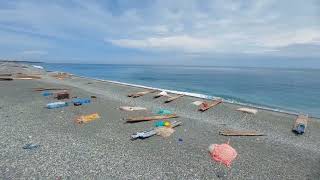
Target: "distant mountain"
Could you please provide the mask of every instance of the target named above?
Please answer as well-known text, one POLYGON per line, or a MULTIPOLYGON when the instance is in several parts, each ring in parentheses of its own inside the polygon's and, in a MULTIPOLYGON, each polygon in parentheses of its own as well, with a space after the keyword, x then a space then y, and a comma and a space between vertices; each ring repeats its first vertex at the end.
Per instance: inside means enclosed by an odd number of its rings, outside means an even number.
POLYGON ((4 59, 0 59, 0 62, 8 62, 23 63, 43 63, 39 61, 32 61, 18 60, 12 60, 4 59))

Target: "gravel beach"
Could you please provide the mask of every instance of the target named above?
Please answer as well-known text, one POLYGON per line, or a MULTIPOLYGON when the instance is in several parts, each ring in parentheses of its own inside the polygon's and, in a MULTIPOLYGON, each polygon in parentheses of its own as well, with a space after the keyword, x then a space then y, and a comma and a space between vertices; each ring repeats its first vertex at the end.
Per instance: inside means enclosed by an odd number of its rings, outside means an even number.
POLYGON ((241 106, 224 103, 205 112, 198 112, 196 106, 190 103, 202 99, 186 96, 165 105, 165 98, 161 97, 156 99, 150 94, 137 98, 128 98, 127 94, 144 90, 139 88, 74 76, 61 80, 51 77, 49 73, 31 66, 11 63, 0 63, 0 74, 11 73, 40 74, 42 78, 34 80, 24 80, 0 81, 0 179, 96 179, 255 179, 320 179, 320 119, 310 118, 305 135, 297 136, 291 131, 296 115, 261 110, 255 115, 244 114, 235 110, 241 106), (142 140, 130 140, 131 135, 136 132, 146 130, 154 127, 154 122, 143 122, 131 124, 125 123, 124 118, 137 115, 152 114, 162 108, 169 109, 180 116, 176 120, 183 122, 170 137, 166 138, 155 136, 142 140), (55 109, 45 109, 47 103, 58 101, 50 97, 46 97, 32 89, 44 87, 61 87, 70 89, 71 96, 84 97, 97 96, 91 104, 79 106, 71 106, 55 109), (208 152, 208 145, 213 144, 220 144, 228 141, 237 150, 238 156, 229 168, 212 160, 208 152), (267 135, 258 137, 229 137, 219 135, 219 131, 225 129, 256 130, 267 135), (96 112, 102 117, 87 124, 75 124, 74 119, 79 116, 96 112), (143 113, 119 111, 119 106, 140 106, 148 108, 148 112, 143 113), (38 148, 27 150, 22 147, 29 143, 38 144, 38 148))

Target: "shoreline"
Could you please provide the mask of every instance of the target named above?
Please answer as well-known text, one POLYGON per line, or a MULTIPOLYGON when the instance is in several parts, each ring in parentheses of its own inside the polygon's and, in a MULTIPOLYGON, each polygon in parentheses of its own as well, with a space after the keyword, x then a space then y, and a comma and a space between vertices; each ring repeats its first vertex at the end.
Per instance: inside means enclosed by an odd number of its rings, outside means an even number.
MULTIPOLYGON (((190 97, 198 98, 206 100, 209 100, 222 99, 224 103, 226 103, 234 105, 244 106, 254 108, 259 110, 263 110, 291 115, 295 115, 297 116, 301 114, 301 113, 296 112, 287 110, 278 109, 261 105, 255 105, 244 103, 239 102, 235 102, 231 100, 227 100, 223 98, 220 97, 207 95, 203 94, 188 92, 174 90, 159 88, 148 86, 141 85, 137 84, 128 83, 117 81, 110 80, 97 78, 90 77, 77 75, 76 74, 72 74, 73 76, 89 80, 94 80, 98 81, 111 83, 119 85, 122 85, 130 87, 142 88, 147 89, 154 90, 165 91, 172 94, 189 96, 190 97)), ((307 114, 309 118, 313 118, 318 119, 320 120, 320 117, 309 115, 307 114)), ((67 73, 71 74, 72 73, 60 71, 55 71, 58 72, 67 73)))

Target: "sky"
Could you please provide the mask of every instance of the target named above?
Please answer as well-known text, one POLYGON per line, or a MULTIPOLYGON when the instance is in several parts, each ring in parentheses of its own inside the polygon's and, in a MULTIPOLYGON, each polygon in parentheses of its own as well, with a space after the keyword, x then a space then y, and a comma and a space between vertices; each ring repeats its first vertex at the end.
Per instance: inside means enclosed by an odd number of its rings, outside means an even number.
POLYGON ((37 60, 46 62, 95 63, 161 64, 206 65, 226 65, 235 66, 239 65, 286 66, 301 66, 320 67, 320 0, 191 0, 70 0, 23 0, 0 0, 0 58, 27 60, 37 60))

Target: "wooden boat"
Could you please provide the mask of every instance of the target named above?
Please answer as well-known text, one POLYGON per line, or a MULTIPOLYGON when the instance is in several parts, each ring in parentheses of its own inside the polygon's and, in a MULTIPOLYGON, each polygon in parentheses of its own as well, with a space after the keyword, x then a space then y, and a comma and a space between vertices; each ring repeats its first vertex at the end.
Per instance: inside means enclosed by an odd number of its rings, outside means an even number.
POLYGON ((127 95, 129 96, 127 97, 131 97, 136 98, 147 94, 156 92, 158 90, 149 90, 147 91, 139 92, 127 95))
POLYGON ((248 131, 232 130, 223 130, 219 132, 219 135, 228 136, 264 136, 264 134, 262 133, 260 133, 256 131, 248 131))
POLYGON ((199 109, 198 110, 202 112, 203 112, 213 107, 218 105, 219 104, 223 102, 221 99, 217 99, 219 100, 214 100, 211 102, 203 102, 203 103, 199 105, 199 109))
POLYGON ((175 118, 179 117, 175 114, 171 114, 169 115, 162 115, 154 116, 150 116, 144 117, 146 116, 136 117, 130 117, 126 119, 128 120, 125 120, 129 123, 137 122, 146 121, 159 120, 166 119, 175 118))
POLYGON ((172 102, 173 101, 179 98, 185 96, 183 95, 176 95, 178 96, 168 98, 165 102, 166 103, 172 102))
POLYGON ((300 135, 304 133, 307 126, 308 120, 308 116, 306 115, 299 115, 297 119, 295 121, 292 131, 296 133, 296 134, 300 134, 300 135))

